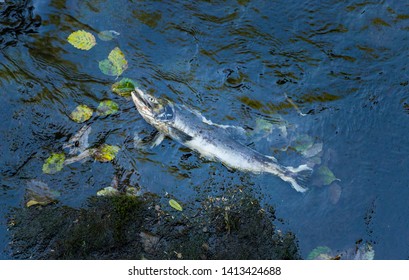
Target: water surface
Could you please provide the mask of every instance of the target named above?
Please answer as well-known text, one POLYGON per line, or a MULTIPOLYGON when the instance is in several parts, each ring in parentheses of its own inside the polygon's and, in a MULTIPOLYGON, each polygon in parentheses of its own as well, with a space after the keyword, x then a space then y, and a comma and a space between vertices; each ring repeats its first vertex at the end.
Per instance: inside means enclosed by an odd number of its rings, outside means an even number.
MULTIPOLYGON (((402 1, 257 1, 135 1, 37 1, 0 2, 1 17, 0 62, 1 125, 1 216, 5 217, 12 207, 24 207, 24 195, 27 181, 34 179, 41 180, 61 192, 60 204, 79 207, 100 189, 110 184, 115 173, 128 171, 130 183, 141 185, 143 192, 152 192, 162 196, 169 193, 185 204, 195 204, 201 197, 216 195, 225 189, 243 185, 251 189, 264 205, 275 207, 277 216, 283 219, 280 230, 295 232, 303 258, 316 246, 328 246, 335 252, 344 252, 362 241, 372 245, 377 259, 405 259, 409 257, 409 225, 408 221, 409 173, 408 59, 409 53, 409 6, 402 1), (142 151, 134 147, 134 133, 149 133, 153 130, 139 115, 130 101, 114 94, 110 88, 117 78, 104 75, 98 68, 98 62, 104 59, 113 47, 119 47, 127 58, 129 66, 122 76, 131 78, 154 94, 197 109, 214 122, 254 128, 259 119, 274 122, 279 117, 287 123, 289 131, 295 135, 308 135, 323 143, 322 161, 340 180, 337 187, 309 185, 307 194, 299 194, 286 183, 271 175, 257 175, 229 171, 221 163, 207 162, 168 138, 157 148, 142 151), (82 127, 67 117, 78 104, 86 104, 95 109, 104 98, 119 103, 120 113, 106 117, 94 117, 88 122, 93 126, 89 144, 108 143, 122 148, 115 163, 84 162, 70 165, 55 175, 42 174, 42 164, 51 153, 61 151, 63 144, 82 127), (66 41, 68 35, 79 28, 95 34, 103 30, 115 30, 122 35, 108 42, 97 40, 97 45, 89 51, 77 50, 66 41), (285 95, 292 100, 305 116, 301 116, 285 95)), ((290 151, 279 153, 270 138, 253 140, 252 146, 263 153, 276 156, 282 164, 295 165, 304 160, 290 151)), ((1 258, 10 258, 7 219, 1 219, 0 226, 1 258)))

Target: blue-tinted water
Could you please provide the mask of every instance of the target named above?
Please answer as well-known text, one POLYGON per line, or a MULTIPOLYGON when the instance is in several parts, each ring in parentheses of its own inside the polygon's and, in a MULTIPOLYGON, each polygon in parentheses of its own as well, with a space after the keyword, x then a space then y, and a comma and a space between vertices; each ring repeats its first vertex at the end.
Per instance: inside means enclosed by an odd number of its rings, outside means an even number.
MULTIPOLYGON (((198 198, 219 193, 222 189, 242 184, 253 189, 264 205, 274 205, 277 215, 285 221, 279 229, 296 233, 302 257, 318 246, 327 246, 337 253, 354 247, 359 240, 372 244, 376 259, 406 259, 409 255, 409 207, 407 201, 409 194, 409 123, 408 106, 409 6, 403 1, 302 1, 195 1, 38 1, 0 4, 4 21, 1 27, 0 51, 1 137, 1 217, 8 214, 10 207, 24 207, 24 195, 27 181, 34 178, 42 181, 61 192, 60 204, 80 207, 88 197, 110 184, 116 168, 134 172, 129 181, 140 184, 145 192, 168 193, 186 204, 194 204, 198 198), (275 120, 279 116, 287 122, 289 130, 296 135, 306 134, 323 143, 322 162, 342 181, 336 181, 337 186, 310 186, 306 194, 297 193, 286 183, 271 175, 259 175, 230 172, 221 164, 202 160, 195 154, 186 160, 182 157, 188 152, 175 142, 167 139, 159 146, 146 152, 135 149, 133 139, 136 133, 153 131, 136 112, 131 101, 111 93, 111 86, 117 79, 105 75, 98 69, 98 65, 116 45, 125 53, 129 66, 122 76, 131 78, 155 94, 197 109, 214 122, 255 128, 257 120, 275 120), (42 174, 42 164, 51 153, 61 151, 63 144, 82 127, 68 119, 69 113, 80 103, 95 108, 105 98, 119 103, 120 114, 91 118, 92 131, 89 143, 106 143, 121 146, 116 165, 91 161, 70 165, 55 175, 42 174), (80 28, 95 34, 103 30, 115 30, 122 35, 108 42, 97 40, 97 45, 89 51, 77 50, 65 41, 69 34, 80 28), (305 115, 301 116, 286 98, 286 93, 305 115)), ((252 145, 265 154, 274 154, 284 165, 295 165, 300 163, 291 151, 278 153, 272 142, 263 137, 252 145)), ((1 258, 9 258, 7 220, 2 218, 0 225, 1 258)))

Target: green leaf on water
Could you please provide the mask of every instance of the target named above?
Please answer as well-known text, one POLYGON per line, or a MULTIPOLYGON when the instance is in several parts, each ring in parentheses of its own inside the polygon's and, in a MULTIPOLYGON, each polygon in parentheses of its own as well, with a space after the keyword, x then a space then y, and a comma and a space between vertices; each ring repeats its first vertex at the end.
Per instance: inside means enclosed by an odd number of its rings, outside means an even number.
POLYGON ((325 246, 321 246, 317 247, 310 252, 307 257, 308 260, 327 260, 332 259, 332 255, 331 257, 332 252, 330 248, 325 246))
POLYGON ((117 70, 117 68, 107 59, 105 59, 99 62, 99 67, 103 74, 104 73, 105 75, 114 76, 118 76, 120 75, 117 70))
POLYGON ((90 33, 83 30, 79 30, 70 34, 67 39, 69 43, 75 47, 75 48, 83 50, 88 50, 92 48, 92 47, 96 45, 96 41, 94 36, 90 33))
POLYGON ((93 154, 94 158, 99 161, 102 162, 108 162, 113 160, 116 156, 120 149, 118 146, 104 144, 97 148, 93 154))
POLYGON ((86 121, 90 119, 93 113, 93 110, 87 106, 82 104, 76 107, 70 115, 70 118, 74 121, 78 123, 81 123, 86 121))
POLYGON ((127 69, 128 65, 127 61, 125 58, 125 56, 121 50, 117 47, 112 50, 108 56, 108 59, 103 60, 99 62, 99 67, 102 72, 107 75, 114 76, 120 76, 123 72, 123 71, 127 69))
POLYGON ((307 135, 300 135, 295 141, 293 147, 296 151, 301 153, 311 148, 314 144, 314 140, 311 136, 307 135))
POLYGON ((116 113, 117 112, 119 108, 118 104, 111 100, 105 100, 101 102, 97 108, 97 111, 99 115, 105 116, 116 113))
POLYGON ((113 49, 108 56, 109 62, 110 60, 115 67, 116 67, 119 74, 119 75, 122 74, 123 71, 127 69, 128 66, 127 61, 125 58, 125 56, 121 50, 117 47, 113 49))
POLYGON ((138 84, 136 82, 131 79, 127 78, 124 78, 117 82, 112 85, 112 91, 117 94, 123 97, 128 97, 132 94, 130 93, 136 89, 134 88, 138 86, 138 84))
POLYGON ((334 181, 339 180, 340 182, 340 179, 336 178, 334 174, 327 166, 323 165, 321 166, 320 166, 316 172, 318 185, 329 185, 334 181))
POLYGON ((120 35, 120 33, 113 30, 105 30, 98 33, 98 35, 99 39, 103 41, 109 41, 115 38, 120 35))
POLYGON ((174 199, 170 199, 169 201, 169 205, 173 208, 179 211, 183 211, 183 209, 181 205, 176 201, 174 199))
POLYGON ((64 164, 65 158, 65 154, 63 153, 52 153, 50 157, 46 159, 43 165, 42 169, 43 173, 50 174, 54 174, 62 170, 64 164))

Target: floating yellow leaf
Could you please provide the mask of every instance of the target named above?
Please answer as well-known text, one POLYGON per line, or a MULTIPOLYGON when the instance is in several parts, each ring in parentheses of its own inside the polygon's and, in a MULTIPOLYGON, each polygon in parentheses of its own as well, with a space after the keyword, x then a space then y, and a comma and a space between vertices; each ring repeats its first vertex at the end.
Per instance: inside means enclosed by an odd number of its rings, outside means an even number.
POLYGON ((121 50, 117 47, 115 47, 110 53, 108 56, 109 61, 110 61, 116 66, 122 68, 127 68, 127 61, 125 58, 125 56, 121 50))
POLYGON ((64 153, 53 153, 50 157, 46 159, 44 165, 43 163, 42 171, 47 174, 52 174, 56 173, 62 169, 65 160, 65 156, 64 153))
POLYGON ((70 115, 70 118, 75 121, 75 122, 80 123, 84 122, 90 119, 93 113, 93 110, 87 106, 85 105, 78 105, 70 115))
POLYGON ((90 33, 83 30, 79 30, 70 34, 67 39, 69 43, 75 47, 75 48, 83 50, 88 50, 92 48, 92 47, 96 45, 96 40, 94 36, 90 33))
POLYGON ((99 115, 105 116, 116 113, 117 112, 119 108, 118 104, 111 100, 105 100, 101 102, 100 101, 99 107, 98 105, 97 111, 99 115))
POLYGON ((113 160, 116 156, 120 149, 118 146, 104 144, 95 150, 95 151, 93 155, 95 159, 101 162, 107 162, 113 160))
POLYGON ((99 67, 102 72, 107 75, 114 76, 120 76, 123 72, 123 71, 127 69, 128 65, 125 56, 121 50, 117 47, 112 50, 108 56, 108 59, 103 60, 99 62, 99 67))
POLYGON ((183 211, 183 209, 181 205, 176 201, 172 199, 170 200, 169 201, 169 205, 173 208, 179 211, 183 211))
POLYGON ((31 207, 31 206, 39 204, 39 202, 34 200, 31 200, 26 203, 26 207, 31 207))

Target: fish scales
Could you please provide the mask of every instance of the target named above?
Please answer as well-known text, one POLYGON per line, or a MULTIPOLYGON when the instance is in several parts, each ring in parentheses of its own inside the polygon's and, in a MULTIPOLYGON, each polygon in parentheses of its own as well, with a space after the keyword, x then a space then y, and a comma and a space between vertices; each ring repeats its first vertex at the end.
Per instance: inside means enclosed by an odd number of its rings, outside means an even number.
POLYGON ((132 98, 138 111, 144 119, 161 133, 177 141, 200 154, 201 156, 214 161, 219 161, 229 168, 235 169, 246 172, 259 173, 270 173, 279 177, 283 180, 290 183, 294 189, 300 192, 304 192, 308 190, 299 184, 304 178, 306 170, 310 174, 311 168, 306 165, 300 165, 299 167, 283 166, 279 164, 275 158, 264 155, 234 139, 225 129, 230 126, 215 124, 208 120, 199 113, 183 105, 175 104, 169 101, 156 98, 138 88, 132 92, 132 98))

